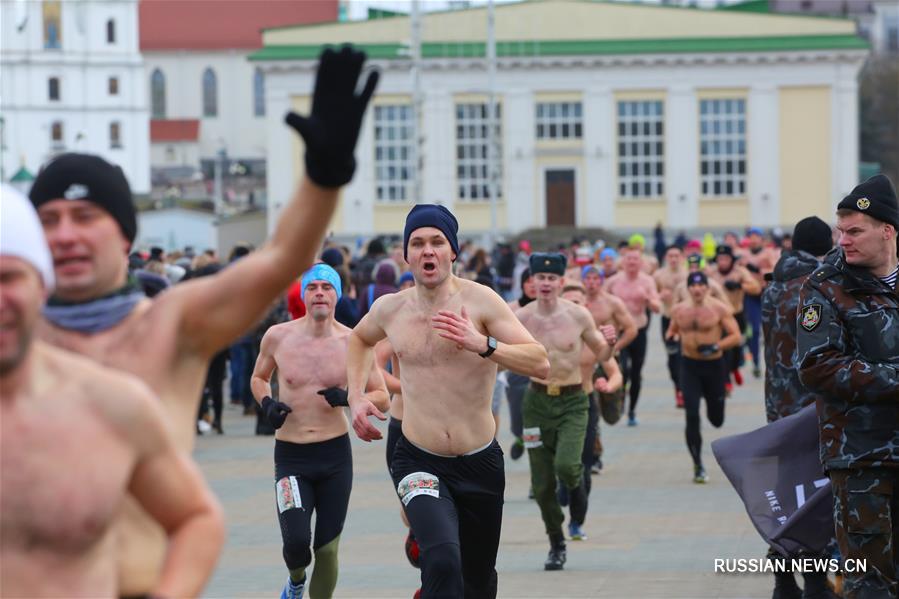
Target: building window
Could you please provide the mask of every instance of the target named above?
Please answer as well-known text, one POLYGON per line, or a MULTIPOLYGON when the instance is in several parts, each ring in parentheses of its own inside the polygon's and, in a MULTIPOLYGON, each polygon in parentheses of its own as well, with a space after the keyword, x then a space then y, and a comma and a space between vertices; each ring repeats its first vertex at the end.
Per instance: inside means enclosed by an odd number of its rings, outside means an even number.
POLYGON ((56 121, 51 124, 51 149, 58 150, 64 149, 64 138, 63 123, 59 121, 56 121))
POLYGON ((54 101, 58 101, 60 98, 60 83, 58 77, 51 77, 48 81, 48 96, 49 100, 54 101))
POLYGON ((618 151, 618 174, 619 196, 623 198, 640 198, 661 197, 664 192, 664 118, 662 101, 619 101, 617 105, 618 151))
POLYGON ((42 5, 43 29, 43 40, 45 49, 60 49, 62 40, 61 23, 61 2, 58 0, 43 0, 42 5))
POLYGON ((217 116, 217 79, 215 73, 211 68, 207 68, 203 73, 202 86, 203 108, 203 115, 207 117, 213 117, 217 116))
POLYGON ((265 116, 265 101, 264 74, 260 68, 256 68, 254 73, 253 86, 254 108, 254 116, 265 116))
POLYGON ((705 196, 743 196, 746 191, 746 167, 745 100, 741 99, 700 100, 700 150, 701 194, 705 196))
POLYGON ((118 95, 119 91, 118 78, 116 77, 110 77, 108 80, 108 89, 109 95, 113 96, 118 95))
POLYGON ((106 40, 108 44, 114 44, 116 35, 115 22, 113 19, 109 19, 106 24, 106 40))
POLYGON ((541 102, 536 104, 536 139, 582 139, 582 102, 561 102, 545 103, 541 102))
POLYGON ((153 119, 164 119, 166 116, 166 100, 165 77, 160 69, 156 68, 151 75, 151 114, 153 119))
MULTIPOLYGON (((490 196, 489 191, 490 177, 488 160, 490 139, 488 134, 489 124, 487 103, 456 104, 456 155, 458 195, 461 200, 488 200, 490 196)), ((497 103, 496 114, 496 138, 501 140, 500 107, 497 103)), ((497 198, 502 196, 500 184, 501 176, 497 172, 497 198)), ((501 145, 497 153, 497 169, 501 169, 501 145)))
POLYGON ((411 198, 411 186, 415 176, 415 165, 413 161, 413 113, 411 105, 382 105, 374 107, 375 162, 376 182, 376 196, 378 201, 405 201, 411 198))
POLYGON ((121 137, 121 127, 119 122, 111 122, 109 129, 110 147, 115 149, 122 148, 121 137))

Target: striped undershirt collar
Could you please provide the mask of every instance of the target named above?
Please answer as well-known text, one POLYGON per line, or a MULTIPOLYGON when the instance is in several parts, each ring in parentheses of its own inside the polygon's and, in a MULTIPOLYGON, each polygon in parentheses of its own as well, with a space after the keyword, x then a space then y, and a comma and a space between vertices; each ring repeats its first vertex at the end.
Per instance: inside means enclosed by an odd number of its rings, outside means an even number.
POLYGON ((899 279, 899 266, 890 273, 886 277, 881 277, 880 280, 885 283, 888 287, 892 289, 896 289, 897 279, 899 279))

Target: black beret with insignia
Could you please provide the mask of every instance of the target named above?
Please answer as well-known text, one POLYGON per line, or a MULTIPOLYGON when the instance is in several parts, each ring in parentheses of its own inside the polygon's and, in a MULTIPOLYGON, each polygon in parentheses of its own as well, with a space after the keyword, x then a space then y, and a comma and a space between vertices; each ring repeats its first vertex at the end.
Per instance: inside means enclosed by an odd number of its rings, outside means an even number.
POLYGON ((556 274, 560 276, 564 276, 567 263, 566 257, 560 253, 533 253, 530 257, 530 270, 532 274, 545 273, 556 274))

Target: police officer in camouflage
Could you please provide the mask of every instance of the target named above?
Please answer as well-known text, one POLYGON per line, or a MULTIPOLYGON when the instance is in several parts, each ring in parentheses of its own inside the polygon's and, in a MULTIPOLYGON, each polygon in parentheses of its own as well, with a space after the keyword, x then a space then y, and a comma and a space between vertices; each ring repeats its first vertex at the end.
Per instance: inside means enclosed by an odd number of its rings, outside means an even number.
POLYGON ((899 210, 895 190, 888 178, 880 174, 859 185, 838 204, 839 248, 827 255, 823 263, 802 286, 798 315, 798 350, 801 382, 822 396, 818 404, 822 460, 833 484, 835 532, 843 559, 866 559, 866 571, 848 571, 844 575, 844 596, 849 599, 898 597, 899 521, 899 295, 897 291, 899 210))
MULTIPOLYGON (((812 216, 799 221, 794 228, 792 250, 784 251, 771 273, 765 276, 768 283, 762 295, 761 311, 765 365, 765 406, 768 423, 793 414, 816 400, 818 395, 806 387, 799 379, 797 342, 797 318, 801 287, 808 277, 821 266, 821 260, 833 247, 832 231, 829 225, 819 218, 812 216)), ((773 595, 775 599, 804 599, 833 597, 827 586, 827 575, 823 572, 804 572, 804 591, 797 586, 793 572, 775 572, 775 586, 773 595)), ((778 554, 771 548, 768 554, 772 559, 778 554)))

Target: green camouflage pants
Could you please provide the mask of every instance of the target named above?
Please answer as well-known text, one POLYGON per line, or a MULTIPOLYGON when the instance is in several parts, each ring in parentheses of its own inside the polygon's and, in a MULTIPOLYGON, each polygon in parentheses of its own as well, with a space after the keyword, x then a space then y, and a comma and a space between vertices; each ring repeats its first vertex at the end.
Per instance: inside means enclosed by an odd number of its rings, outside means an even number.
POLYGON ((899 493, 899 468, 855 468, 851 469, 836 469, 829 472, 833 488, 835 531, 842 559, 867 560, 866 572, 844 571, 843 595, 845 599, 891 598, 899 596, 897 577, 899 570, 899 493))
POLYGON ((557 477, 569 490, 581 486, 583 474, 582 454, 587 425, 589 401, 583 390, 564 395, 550 396, 529 386, 523 400, 522 410, 525 445, 528 449, 532 486, 548 535, 560 534, 564 516, 556 495, 556 483, 557 477))

